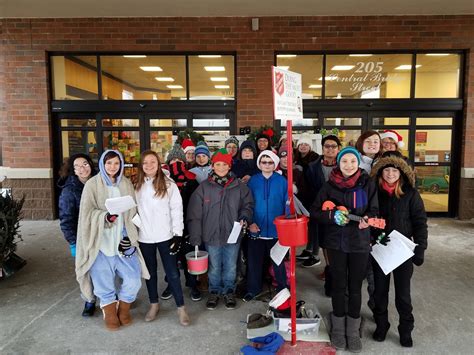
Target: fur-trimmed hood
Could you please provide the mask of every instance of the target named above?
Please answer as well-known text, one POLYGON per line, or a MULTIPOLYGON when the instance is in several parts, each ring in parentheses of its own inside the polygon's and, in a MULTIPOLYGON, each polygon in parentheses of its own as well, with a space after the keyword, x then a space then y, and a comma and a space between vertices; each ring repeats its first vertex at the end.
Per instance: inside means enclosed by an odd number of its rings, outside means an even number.
POLYGON ((382 172, 385 167, 392 166, 398 169, 404 177, 405 182, 409 183, 413 187, 415 187, 415 175, 413 170, 402 157, 399 157, 391 155, 393 156, 388 156, 380 158, 372 168, 371 173, 371 177, 376 177, 380 176, 382 172))

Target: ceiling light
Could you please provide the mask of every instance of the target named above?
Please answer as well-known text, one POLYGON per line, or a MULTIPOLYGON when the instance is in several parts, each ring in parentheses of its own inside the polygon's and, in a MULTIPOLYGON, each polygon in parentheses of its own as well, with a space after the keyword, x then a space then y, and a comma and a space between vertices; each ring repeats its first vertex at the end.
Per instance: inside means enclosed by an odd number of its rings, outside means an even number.
POLYGON ((198 55, 199 58, 221 58, 221 55, 198 55))
POLYGON ((372 56, 372 54, 349 54, 350 57, 368 57, 372 56))
POLYGON ((172 89, 183 89, 183 86, 179 85, 167 85, 167 88, 172 89))
POLYGON ((288 70, 289 68, 289 66, 277 66, 277 68, 284 70, 288 70))
POLYGON ((174 78, 170 77, 155 77, 156 80, 162 82, 174 82, 174 78))
POLYGON ((353 69, 356 66, 352 65, 336 65, 332 67, 331 70, 336 71, 345 71, 353 69))
POLYGON ((297 56, 298 55, 292 54, 278 54, 277 57, 280 58, 293 58, 297 56))
POLYGON ((145 58, 148 56, 144 55, 123 55, 124 58, 145 58))
POLYGON ((144 71, 150 72, 159 71, 163 71, 161 67, 157 66, 140 66, 140 69, 144 71))
POLYGON ((216 71, 214 72, 221 71, 225 71, 225 67, 223 66, 206 66, 203 68, 207 71, 216 71))
POLYGON ((228 78, 226 77, 211 77, 210 80, 214 82, 227 82, 228 80, 228 78))
POLYGON ((308 87, 308 88, 313 89, 322 88, 322 85, 320 84, 310 84, 308 87))
POLYGON ((449 53, 428 53, 424 55, 428 56, 448 56, 452 54, 449 53))
MULTIPOLYGON (((337 80, 338 76, 336 75, 330 75, 332 76, 327 76, 325 77, 325 81, 330 81, 337 80)), ((321 77, 317 80, 322 81, 322 77, 321 77)))
MULTIPOLYGON (((400 65, 397 67, 393 69, 397 70, 409 70, 413 67, 410 65, 400 65)), ((421 65, 416 65, 416 69, 417 68, 421 67, 421 65)))
POLYGON ((217 89, 228 89, 231 87, 228 85, 215 85, 214 87, 217 89))

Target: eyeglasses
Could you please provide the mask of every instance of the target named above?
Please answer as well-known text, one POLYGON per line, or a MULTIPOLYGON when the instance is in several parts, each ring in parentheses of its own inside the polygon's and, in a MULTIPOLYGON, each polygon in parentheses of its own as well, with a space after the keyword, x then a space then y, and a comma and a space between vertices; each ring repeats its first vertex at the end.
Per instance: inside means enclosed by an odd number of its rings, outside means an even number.
POLYGON ((272 161, 260 161, 260 164, 265 165, 272 165, 275 163, 272 161))
POLYGON ((338 147, 338 145, 336 144, 333 145, 325 144, 323 147, 327 149, 337 149, 338 147))
POLYGON ((86 162, 81 165, 75 165, 73 166, 75 170, 85 169, 90 166, 89 163, 86 162))

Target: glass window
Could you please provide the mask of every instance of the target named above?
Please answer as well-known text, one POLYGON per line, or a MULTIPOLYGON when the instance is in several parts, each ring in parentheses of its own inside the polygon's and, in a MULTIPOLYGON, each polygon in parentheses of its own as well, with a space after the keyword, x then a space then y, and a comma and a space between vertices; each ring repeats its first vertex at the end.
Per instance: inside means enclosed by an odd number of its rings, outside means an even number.
POLYGON ((218 150, 219 149, 224 147, 225 140, 229 138, 229 136, 230 132, 227 130, 223 131, 203 130, 196 130, 197 133, 201 134, 204 138, 211 152, 211 153, 218 150))
POLYGON ((91 119, 83 119, 70 118, 66 119, 61 119, 61 127, 96 127, 96 122, 95 118, 91 119))
MULTIPOLYGON (((410 92, 412 54, 350 54, 348 55, 327 55, 326 64, 326 98, 345 98, 349 99, 364 98, 410 98, 410 92)), ((318 77, 319 82, 322 83, 322 77, 318 77)))
POLYGON ((105 127, 139 127, 139 119, 128 119, 108 118, 102 120, 102 125, 105 127))
POLYGON ((409 117, 374 117, 373 119, 372 117, 372 122, 373 126, 388 126, 405 125, 409 125, 410 119, 409 117))
MULTIPOLYGON (((317 118, 313 119, 308 118, 305 118, 301 119, 293 119, 292 122, 293 127, 314 127, 318 126, 319 122, 318 124, 319 120, 317 118)), ((288 119, 282 119, 281 122, 281 126, 286 128, 286 126, 288 119)))
POLYGON ((53 97, 56 100, 98 100, 97 61, 96 56, 51 56, 51 63, 52 67, 53 97))
POLYGON ((338 138, 340 139, 342 146, 342 147, 351 146, 355 146, 357 140, 361 134, 361 130, 340 130, 338 134, 338 138))
POLYGON ((190 100, 227 100, 236 98, 234 90, 235 85, 234 72, 234 56, 224 55, 198 55, 196 56, 189 56, 189 74, 190 96, 190 100))
POLYGON ((415 162, 451 162, 451 142, 452 130, 417 130, 415 133, 415 162))
POLYGON ((323 61, 323 55, 306 55, 284 54, 277 54, 277 66, 282 68, 288 70, 302 74, 302 99, 320 99, 322 96, 322 82, 318 79, 322 77, 323 61))
POLYGON ((150 122, 150 127, 186 127, 187 125, 187 120, 185 119, 162 118, 161 118, 159 119, 151 119, 150 122))
POLYGON ((361 126, 362 124, 362 118, 352 118, 332 117, 327 117, 329 118, 324 118, 323 125, 324 126, 361 126))
POLYGON ((103 150, 112 149, 120 151, 123 155, 125 163, 124 168, 124 175, 129 178, 134 179, 138 173, 136 166, 139 162, 140 158, 140 146, 139 131, 103 131, 103 150))
POLYGON ((229 127, 229 119, 225 117, 227 116, 224 114, 197 114, 193 115, 193 127, 229 127))
POLYGON ((443 125, 447 125, 451 126, 452 124, 452 117, 436 117, 432 118, 424 117, 418 117, 416 121, 417 125, 431 125, 436 126, 443 125))
POLYGON ((75 154, 80 153, 89 154, 93 161, 97 162, 98 160, 96 133, 91 131, 61 131, 62 143, 62 147, 63 159, 67 158, 75 154))
POLYGON ((185 56, 165 56, 126 55, 122 56, 101 56, 102 84, 102 99, 125 100, 175 100, 186 99, 186 79, 185 56))
POLYGON ((448 166, 416 166, 416 185, 424 202, 425 208, 427 212, 448 212, 450 169, 448 166))
POLYGON ((171 148, 173 144, 173 136, 172 131, 150 131, 150 149, 154 151, 159 155, 162 160, 162 163, 164 163, 168 152, 171 148))
POLYGON ((461 56, 458 54, 438 53, 417 54, 416 64, 415 98, 459 98, 461 56))

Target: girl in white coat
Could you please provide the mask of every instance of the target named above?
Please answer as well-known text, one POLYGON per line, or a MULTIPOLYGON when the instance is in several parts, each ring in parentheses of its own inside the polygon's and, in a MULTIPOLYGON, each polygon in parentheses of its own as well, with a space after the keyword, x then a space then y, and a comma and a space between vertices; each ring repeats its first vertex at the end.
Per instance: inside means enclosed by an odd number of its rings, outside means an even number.
POLYGON ((157 263, 157 249, 160 255, 170 288, 176 303, 180 323, 186 327, 191 322, 184 306, 184 300, 178 270, 176 266, 176 255, 180 248, 184 225, 183 220, 183 206, 181 196, 177 187, 173 180, 166 176, 162 170, 159 156, 153 151, 149 150, 142 153, 138 173, 138 179, 135 185, 138 207, 141 223, 139 231, 139 245, 151 277, 146 282, 150 303, 150 308, 145 317, 145 321, 151 321, 155 319, 159 310, 157 263))

